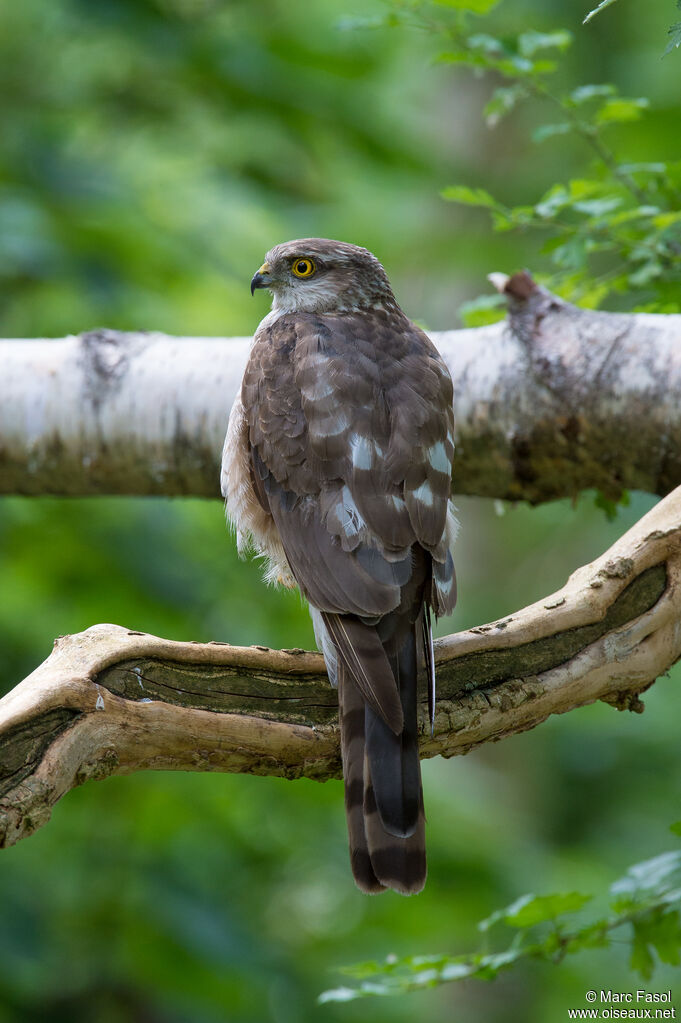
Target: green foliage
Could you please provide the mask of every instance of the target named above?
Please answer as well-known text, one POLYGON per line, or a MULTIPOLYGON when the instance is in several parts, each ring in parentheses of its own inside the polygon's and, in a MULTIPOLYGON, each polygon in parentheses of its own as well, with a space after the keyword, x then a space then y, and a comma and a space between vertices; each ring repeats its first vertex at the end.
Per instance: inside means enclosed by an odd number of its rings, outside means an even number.
POLYGON ((521 897, 511 905, 495 912, 477 925, 484 935, 499 923, 516 931, 511 944, 493 953, 486 949, 472 955, 450 956, 390 957, 384 962, 369 961, 347 967, 342 971, 360 983, 354 987, 347 986, 323 992, 319 1002, 344 1002, 377 995, 396 995, 468 979, 494 980, 503 972, 525 960, 537 960, 557 963, 581 951, 628 945, 630 969, 648 982, 652 977, 657 961, 675 966, 681 961, 681 851, 675 850, 632 866, 610 889, 609 913, 586 922, 579 914, 592 897, 575 892, 542 896, 530 894, 521 897))
POLYGON ((678 263, 681 252, 681 163, 669 161, 629 162, 618 157, 604 138, 609 128, 636 123, 650 105, 646 98, 621 96, 613 83, 582 84, 565 91, 554 91, 550 83, 560 66, 546 54, 564 52, 573 41, 569 31, 527 31, 510 40, 477 31, 469 33, 465 19, 443 20, 433 16, 431 4, 410 4, 410 17, 420 17, 426 30, 446 41, 447 48, 438 52, 438 63, 464 65, 511 81, 495 89, 483 112, 488 127, 495 128, 524 100, 560 113, 561 119, 542 122, 533 129, 532 140, 537 144, 572 134, 582 140, 596 157, 579 177, 552 185, 531 204, 507 205, 484 188, 453 184, 441 192, 446 201, 488 209, 496 232, 540 232, 544 238, 542 251, 552 269, 545 278, 554 291, 593 309, 610 297, 627 294, 632 305, 650 311, 678 311, 678 263))
POLYGON ((462 304, 458 310, 465 327, 478 327, 496 322, 506 314, 507 304, 505 297, 497 293, 492 295, 481 295, 462 304))
POLYGON ((586 84, 556 93, 549 84, 559 65, 541 55, 546 51, 564 51, 573 40, 569 32, 527 32, 510 41, 479 33, 467 34, 461 25, 431 24, 431 29, 458 45, 439 54, 438 61, 461 64, 510 79, 514 83, 495 89, 483 112, 488 126, 494 128, 525 99, 560 112, 561 120, 541 123, 532 131, 532 142, 541 143, 572 134, 582 139, 596 157, 580 177, 552 185, 531 204, 507 206, 483 188, 454 185, 442 190, 443 199, 465 205, 488 209, 496 232, 540 232, 545 238, 542 249, 552 269, 544 278, 556 292, 587 307, 596 308, 612 296, 627 294, 630 303, 648 311, 679 311, 678 268, 681 246, 681 162, 628 162, 616 156, 604 137, 609 127, 637 123, 650 104, 647 99, 622 97, 614 84, 586 84))
MULTIPOLYGON (((466 66, 478 75, 486 73, 507 82, 495 88, 482 113, 488 127, 495 128, 524 102, 543 115, 548 107, 552 117, 536 125, 530 134, 535 145, 570 136, 579 140, 594 159, 585 163, 579 175, 553 184, 530 203, 508 205, 484 187, 455 184, 440 191, 446 201, 487 210, 495 232, 539 235, 547 272, 537 268, 539 278, 559 294, 590 309, 626 295, 628 308, 669 313, 681 310, 678 289, 678 270, 681 242, 681 161, 631 161, 618 156, 607 139, 614 129, 635 126, 650 106, 648 98, 623 96, 614 83, 590 83, 557 89, 552 84, 561 67, 556 57, 566 53, 574 39, 566 30, 540 31, 533 29, 510 37, 477 30, 481 6, 464 0, 455 3, 423 0, 394 0, 384 25, 416 24, 445 46, 434 57, 437 64, 466 66), (457 8, 453 17, 438 11, 442 7, 457 8)), ((504 305, 498 296, 480 296, 464 303, 459 313, 466 326, 482 326, 504 318, 504 305)), ((602 494, 596 499, 610 517, 617 506, 602 494)), ((589 17, 613 2, 606 0, 589 17)))
MULTIPOLYGON (((191 334, 248 333, 264 310, 252 301, 245 282, 274 240, 315 233, 361 237, 368 223, 367 204, 405 203, 403 188, 427 175, 425 151, 415 140, 415 117, 397 118, 386 99, 399 72, 401 43, 393 34, 373 39, 370 47, 356 34, 336 30, 334 12, 348 8, 343 0, 322 11, 296 0, 280 12, 267 0, 259 15, 251 4, 190 0, 53 0, 46 17, 43 0, 0 6, 0 105, 3 122, 0 158, 0 336, 58 336, 98 325, 191 334)), ((380 249, 382 231, 368 230, 363 242, 380 249)))
POLYGON ((497 922, 502 922, 511 927, 520 928, 527 928, 556 918, 565 914, 578 912, 592 897, 571 891, 571 893, 542 896, 529 894, 522 896, 511 905, 494 913, 489 917, 479 923, 479 930, 486 931, 497 922))

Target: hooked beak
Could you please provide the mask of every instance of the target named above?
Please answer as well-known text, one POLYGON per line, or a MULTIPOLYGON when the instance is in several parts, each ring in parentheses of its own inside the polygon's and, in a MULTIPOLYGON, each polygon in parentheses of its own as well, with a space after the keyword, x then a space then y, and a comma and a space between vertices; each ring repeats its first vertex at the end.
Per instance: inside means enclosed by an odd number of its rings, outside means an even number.
POLYGON ((271 279, 270 276, 270 269, 269 264, 265 262, 254 275, 250 285, 251 295, 253 295, 256 289, 268 287, 271 279))

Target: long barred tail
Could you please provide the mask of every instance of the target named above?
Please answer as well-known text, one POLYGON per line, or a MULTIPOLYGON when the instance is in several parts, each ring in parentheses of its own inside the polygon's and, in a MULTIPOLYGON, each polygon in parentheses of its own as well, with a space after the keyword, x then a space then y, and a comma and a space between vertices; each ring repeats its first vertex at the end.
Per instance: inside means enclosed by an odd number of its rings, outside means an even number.
POLYGON ((403 894, 415 894, 423 889, 426 878, 425 821, 418 750, 417 715, 417 672, 416 633, 422 627, 419 621, 402 634, 398 642, 393 634, 382 637, 402 706, 404 725, 397 735, 365 699, 343 659, 339 658, 338 672, 341 742, 351 865, 356 884, 366 893, 377 893, 391 888, 403 894))

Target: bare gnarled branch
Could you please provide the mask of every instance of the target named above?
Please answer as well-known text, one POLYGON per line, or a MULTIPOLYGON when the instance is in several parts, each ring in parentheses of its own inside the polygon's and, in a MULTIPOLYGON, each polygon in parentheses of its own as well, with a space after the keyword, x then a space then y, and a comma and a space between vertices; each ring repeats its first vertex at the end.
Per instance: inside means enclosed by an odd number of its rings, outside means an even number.
MULTIPOLYGON (((86 780, 147 769, 231 771, 324 779, 341 773, 336 717, 336 695, 327 682, 319 653, 175 642, 109 625, 97 625, 80 634, 59 639, 49 658, 0 702, 0 847, 12 845, 48 821, 53 806, 68 790, 86 780)), ((501 621, 441 639, 436 644, 438 690, 434 734, 430 735, 425 701, 421 720, 422 756, 461 754, 483 743, 531 728, 553 715, 602 699, 622 709, 642 710, 640 695, 681 656, 681 487, 664 499, 600 558, 574 572, 563 589, 501 621)))

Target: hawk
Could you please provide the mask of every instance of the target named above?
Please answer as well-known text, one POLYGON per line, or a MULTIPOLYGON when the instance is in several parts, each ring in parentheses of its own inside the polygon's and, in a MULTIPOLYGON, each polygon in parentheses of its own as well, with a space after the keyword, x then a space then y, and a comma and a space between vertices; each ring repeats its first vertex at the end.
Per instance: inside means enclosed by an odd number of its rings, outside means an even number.
POLYGON ((351 864, 357 887, 370 894, 392 888, 406 895, 422 890, 426 879, 425 826, 418 745, 417 676, 420 661, 428 669, 431 724, 434 704, 434 673, 431 617, 450 613, 455 603, 456 585, 451 549, 457 529, 450 493, 453 453, 452 381, 444 362, 426 334, 408 319, 397 303, 384 268, 369 250, 339 241, 310 238, 274 246, 251 281, 251 289, 268 288, 274 303, 256 331, 240 392, 232 408, 223 454, 221 484, 240 554, 251 548, 266 558, 266 581, 299 587, 309 604, 317 643, 323 654, 331 683, 338 686, 341 744, 351 864))

